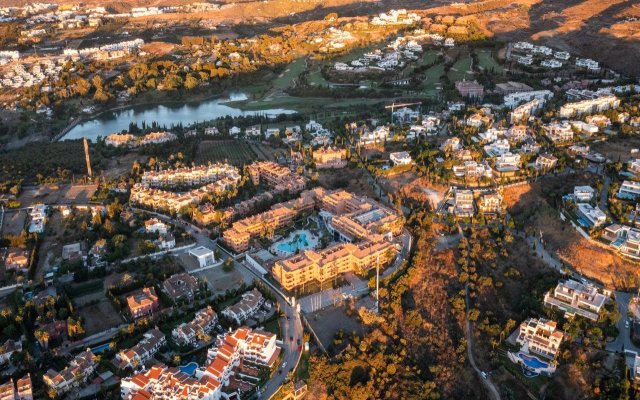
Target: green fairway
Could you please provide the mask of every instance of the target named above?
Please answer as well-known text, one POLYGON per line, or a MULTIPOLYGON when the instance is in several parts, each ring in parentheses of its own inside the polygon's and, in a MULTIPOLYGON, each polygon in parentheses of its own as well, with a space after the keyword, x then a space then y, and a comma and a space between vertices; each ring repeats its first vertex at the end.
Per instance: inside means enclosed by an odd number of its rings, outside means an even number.
POLYGON ((502 66, 497 63, 490 50, 483 49, 478 51, 478 61, 481 67, 487 70, 493 70, 497 74, 502 74, 504 70, 502 66))
POLYGON ((473 75, 468 73, 471 68, 471 57, 468 55, 463 55, 456 62, 449 71, 448 76, 451 82, 455 82, 460 81, 464 79, 472 79, 473 75))
POLYGON ((306 98, 285 96, 255 101, 244 102, 228 103, 232 106, 237 106, 244 110, 253 111, 275 108, 291 109, 299 112, 316 111, 321 109, 332 108, 348 107, 360 105, 370 105, 385 101, 382 99, 360 98, 348 99, 320 98, 306 98))
POLYGON ((420 63, 421 66, 430 65, 434 63, 437 59, 440 53, 437 51, 433 50, 429 50, 424 53, 420 63))
POLYGON ((292 62, 285 70, 285 71, 274 80, 272 84, 274 89, 282 90, 292 86, 294 80, 297 79, 304 70, 306 66, 305 58, 301 57, 292 62))
POLYGON ((243 141, 227 140, 205 140, 199 144, 195 159, 196 163, 203 164, 221 162, 226 162, 236 166, 241 166, 257 159, 256 155, 247 143, 243 141))
POLYGON ((311 72, 310 72, 308 76, 308 82, 310 85, 317 86, 327 86, 329 83, 323 76, 320 70, 315 70, 311 72))
POLYGON ((425 78, 422 84, 424 90, 426 95, 430 97, 434 97, 437 93, 438 89, 440 86, 440 78, 444 73, 444 64, 436 64, 428 69, 425 73, 425 78))

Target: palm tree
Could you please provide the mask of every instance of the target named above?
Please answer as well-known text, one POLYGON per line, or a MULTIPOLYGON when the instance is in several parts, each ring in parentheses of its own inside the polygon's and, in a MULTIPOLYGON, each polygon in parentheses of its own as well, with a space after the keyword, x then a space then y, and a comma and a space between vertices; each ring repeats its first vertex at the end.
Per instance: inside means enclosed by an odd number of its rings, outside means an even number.
POLYGON ((43 329, 39 329, 35 331, 34 335, 35 337, 43 348, 46 349, 48 348, 49 335, 48 331, 47 331, 43 329))

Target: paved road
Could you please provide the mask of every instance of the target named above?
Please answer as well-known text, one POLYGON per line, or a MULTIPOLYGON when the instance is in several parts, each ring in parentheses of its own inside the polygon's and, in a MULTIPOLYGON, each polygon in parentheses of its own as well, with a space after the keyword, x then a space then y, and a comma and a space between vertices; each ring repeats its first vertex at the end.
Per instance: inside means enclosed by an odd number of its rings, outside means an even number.
POLYGON ((631 325, 627 328, 624 323, 628 320, 627 314, 629 310, 629 303, 633 296, 631 293, 619 292, 615 292, 616 303, 621 317, 617 324, 619 334, 616 340, 606 345, 606 350, 613 352, 622 352, 626 350, 634 351, 640 355, 640 348, 634 345, 631 339, 630 333, 631 325))
POLYGON ((600 194, 600 200, 599 205, 601 210, 607 212, 608 194, 611 181, 610 177, 609 176, 605 174, 604 177, 603 188, 600 194))

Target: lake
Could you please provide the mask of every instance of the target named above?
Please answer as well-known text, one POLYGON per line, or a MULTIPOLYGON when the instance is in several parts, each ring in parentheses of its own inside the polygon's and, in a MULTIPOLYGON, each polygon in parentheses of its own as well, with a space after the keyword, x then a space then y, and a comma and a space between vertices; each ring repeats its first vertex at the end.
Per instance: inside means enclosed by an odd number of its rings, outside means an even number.
POLYGON ((196 122, 200 122, 228 116, 232 117, 254 115, 276 116, 280 114, 292 114, 297 111, 284 109, 271 109, 256 111, 244 111, 238 108, 231 107, 226 104, 231 101, 239 101, 246 100, 247 96, 242 93, 235 93, 226 98, 222 98, 207 100, 197 103, 190 103, 171 105, 160 105, 133 107, 111 112, 106 112, 93 119, 87 120, 77 124, 59 140, 70 140, 86 137, 94 142, 99 136, 105 137, 112 133, 118 133, 129 128, 131 122, 136 122, 140 128, 144 120, 149 127, 153 121, 160 126, 165 126, 169 129, 173 125, 183 124, 184 127, 196 122))

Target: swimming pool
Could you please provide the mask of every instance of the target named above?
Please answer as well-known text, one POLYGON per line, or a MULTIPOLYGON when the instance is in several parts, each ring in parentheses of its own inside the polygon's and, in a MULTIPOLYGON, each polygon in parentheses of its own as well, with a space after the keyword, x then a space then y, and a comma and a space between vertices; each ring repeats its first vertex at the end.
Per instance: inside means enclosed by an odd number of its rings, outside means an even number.
POLYGON ((187 364, 188 365, 177 367, 181 370, 180 371, 192 377, 195 371, 198 367, 198 364, 194 362, 191 362, 187 364))
POLYGON ((101 345, 91 349, 91 352, 95 355, 100 354, 109 349, 110 345, 110 343, 106 343, 106 344, 101 345))
POLYGON ((532 369, 541 369, 548 368, 549 364, 541 361, 537 357, 525 355, 526 354, 519 353, 518 356, 523 362, 526 366, 532 369))
POLYGON ((301 251, 317 247, 318 243, 318 238, 310 232, 306 230, 298 230, 293 232, 286 238, 272 245, 271 250, 274 253, 278 255, 285 256, 292 254, 298 251, 301 251))

